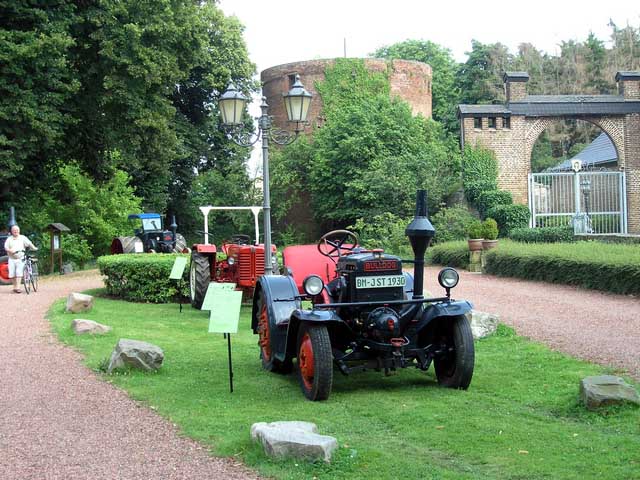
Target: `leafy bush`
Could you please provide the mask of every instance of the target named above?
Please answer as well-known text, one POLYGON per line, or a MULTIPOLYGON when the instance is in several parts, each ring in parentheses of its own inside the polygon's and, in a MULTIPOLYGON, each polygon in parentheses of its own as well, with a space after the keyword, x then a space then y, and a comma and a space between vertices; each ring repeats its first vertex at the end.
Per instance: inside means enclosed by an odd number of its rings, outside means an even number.
POLYGON ((493 191, 497 190, 498 165, 494 153, 487 149, 481 147, 473 148, 465 146, 462 162, 462 176, 464 189, 466 198, 472 203, 476 203, 481 193, 487 191, 493 191))
POLYGON ((105 283, 108 294, 130 301, 154 303, 167 303, 174 300, 176 296, 188 297, 188 264, 181 280, 177 281, 168 279, 176 257, 187 255, 173 254, 125 254, 99 257, 97 262, 101 274, 106 276, 105 283))
POLYGON ((526 227, 528 224, 530 216, 530 211, 526 205, 515 204, 517 205, 498 205, 492 208, 487 212, 487 216, 495 219, 498 225, 500 236, 507 236, 512 229, 526 227))
POLYGON ((640 251, 637 246, 588 242, 545 244, 525 244, 504 240, 499 249, 494 249, 487 252, 485 269, 487 273, 579 286, 622 294, 640 294, 640 251))
POLYGON ((473 239, 483 239, 483 227, 482 223, 478 220, 474 220, 474 221, 470 223, 467 230, 468 238, 473 239))
POLYGON ((357 219, 356 224, 347 228, 354 231, 359 235, 361 245, 367 248, 382 248, 388 253, 403 256, 412 256, 412 252, 405 230, 410 221, 387 212, 383 214, 378 215, 366 220, 362 218, 357 219))
POLYGON ((488 190, 480 193, 477 198, 475 204, 482 217, 486 216, 487 211, 498 205, 508 205, 513 204, 513 201, 511 192, 500 190, 488 190))
MULTIPOLYGON (((63 252, 63 263, 71 262, 76 268, 83 269, 86 263, 94 257, 87 241, 78 234, 70 233, 65 233, 61 235, 61 245, 63 252)), ((51 247, 49 234, 42 234, 36 242, 36 245, 39 249, 37 254, 39 259, 40 269, 42 273, 49 271, 51 258, 51 247)), ((57 255, 56 257, 56 269, 58 264, 57 255)))
POLYGON ((436 231, 434 243, 440 243, 458 240, 462 240, 466 238, 469 224, 477 219, 467 209, 459 206, 455 206, 442 209, 431 218, 432 223, 436 231))
POLYGON ((575 241, 573 230, 571 227, 552 227, 530 228, 526 227, 524 228, 515 228, 510 231, 509 236, 512 240, 527 243, 546 243, 569 242, 575 241))
POLYGON ((466 241, 457 241, 453 242, 448 242, 436 245, 427 250, 427 257, 431 263, 454 267, 461 268, 467 268, 469 263, 469 249, 466 241))
POLYGON ((491 218, 487 218, 482 224, 482 237, 486 240, 493 240, 497 239, 498 235, 498 229, 497 222, 491 218))

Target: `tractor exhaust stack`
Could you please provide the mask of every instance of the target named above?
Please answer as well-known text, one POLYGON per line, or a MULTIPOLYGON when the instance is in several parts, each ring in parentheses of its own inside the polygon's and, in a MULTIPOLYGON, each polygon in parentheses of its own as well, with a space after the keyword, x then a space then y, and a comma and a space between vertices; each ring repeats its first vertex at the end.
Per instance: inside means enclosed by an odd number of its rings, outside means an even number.
POLYGON ((414 286, 413 299, 419 299, 423 298, 425 253, 432 239, 435 234, 435 230, 427 216, 426 190, 418 190, 417 194, 415 215, 413 221, 405 228, 405 233, 408 237, 414 252, 414 286))
POLYGON ((12 226, 13 226, 17 224, 15 216, 15 209, 14 207, 10 207, 10 211, 9 218, 7 225, 8 230, 10 231, 12 226))

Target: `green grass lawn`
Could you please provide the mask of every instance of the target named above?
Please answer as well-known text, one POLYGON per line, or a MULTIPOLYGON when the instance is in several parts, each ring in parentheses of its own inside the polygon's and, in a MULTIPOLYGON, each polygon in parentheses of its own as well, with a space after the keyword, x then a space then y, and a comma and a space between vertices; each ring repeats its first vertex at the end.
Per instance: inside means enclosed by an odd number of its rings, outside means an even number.
POLYGON ((250 308, 243 307, 239 334, 232 336, 235 392, 229 394, 226 342, 221 335, 207 334, 208 314, 187 307, 180 315, 177 304, 149 305, 97 298, 93 312, 81 316, 113 326, 113 332, 103 337, 74 336, 69 326, 74 315, 64 313, 63 301, 56 302, 50 312, 51 323, 62 340, 84 352, 88 367, 99 370, 119 338, 139 339, 159 345, 165 351, 165 363, 158 373, 127 372, 103 377, 129 392, 130 396, 147 404, 179 426, 184 434, 211 446, 215 455, 236 457, 265 475, 286 479, 488 479, 640 479, 640 409, 633 406, 608 408, 596 413, 585 411, 578 403, 578 387, 581 377, 604 373, 603 368, 563 356, 517 336, 509 328, 501 326, 497 335, 476 343, 476 370, 468 392, 438 388, 432 373, 409 369, 390 377, 374 372, 346 377, 336 373, 332 395, 326 403, 305 401, 294 375, 282 376, 261 370, 256 337, 250 331, 250 308), (300 419, 317 423, 321 433, 335 436, 341 446, 332 464, 269 460, 250 439, 249 430, 252 422, 300 419))

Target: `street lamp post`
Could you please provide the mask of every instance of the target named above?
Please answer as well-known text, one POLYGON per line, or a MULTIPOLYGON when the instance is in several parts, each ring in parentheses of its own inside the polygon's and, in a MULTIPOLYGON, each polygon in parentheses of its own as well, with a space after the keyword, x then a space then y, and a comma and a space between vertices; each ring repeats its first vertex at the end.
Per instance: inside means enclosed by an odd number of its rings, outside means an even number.
POLYGON ((268 114, 268 105, 265 97, 262 97, 261 107, 261 114, 258 118, 258 130, 246 132, 242 122, 244 110, 249 100, 231 83, 219 99, 219 107, 222 118, 222 123, 231 140, 238 145, 248 147, 254 145, 260 138, 262 142, 263 164, 263 218, 265 275, 271 275, 273 271, 271 245, 270 198, 269 175, 269 142, 272 141, 279 145, 286 145, 292 143, 296 139, 306 123, 306 119, 312 98, 311 94, 305 90, 297 74, 291 90, 283 96, 289 122, 297 123, 294 132, 273 128, 271 118, 268 114))

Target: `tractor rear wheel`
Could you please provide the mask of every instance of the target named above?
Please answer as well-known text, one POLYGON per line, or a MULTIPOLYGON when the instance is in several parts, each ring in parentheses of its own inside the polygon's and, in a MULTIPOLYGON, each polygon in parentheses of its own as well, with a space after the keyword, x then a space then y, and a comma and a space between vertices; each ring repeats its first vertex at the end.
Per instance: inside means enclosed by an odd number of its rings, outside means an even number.
POLYGON ((11 279, 9 277, 8 260, 8 256, 0 256, 0 285, 8 285, 12 283, 11 279))
POLYGON ((190 251, 191 250, 187 247, 187 243, 186 240, 182 234, 176 233, 176 240, 175 244, 174 249, 173 249, 175 253, 189 253, 190 251))
POLYGON ((190 271, 190 294, 191 304, 194 308, 199 309, 201 308, 210 282, 210 261, 208 256, 200 254, 196 252, 192 252, 191 256, 190 271))
POLYGON ((438 383, 444 387, 459 389, 467 389, 472 379, 475 357, 473 337, 469 323, 465 315, 442 319, 438 336, 441 341, 449 351, 433 360, 438 383))
POLYGON ((256 314, 257 314, 257 330, 259 337, 258 343, 260 347, 260 356, 263 368, 268 371, 278 373, 287 374, 291 372, 293 368, 292 362, 290 358, 286 359, 282 362, 275 358, 273 349, 272 334, 272 324, 263 292, 261 290, 258 294, 256 314))
POLYGON ((329 334, 325 325, 316 325, 304 321, 300 326, 298 333, 297 344, 298 373, 301 389, 306 398, 313 401, 326 400, 331 393, 333 377, 333 357, 329 334))

